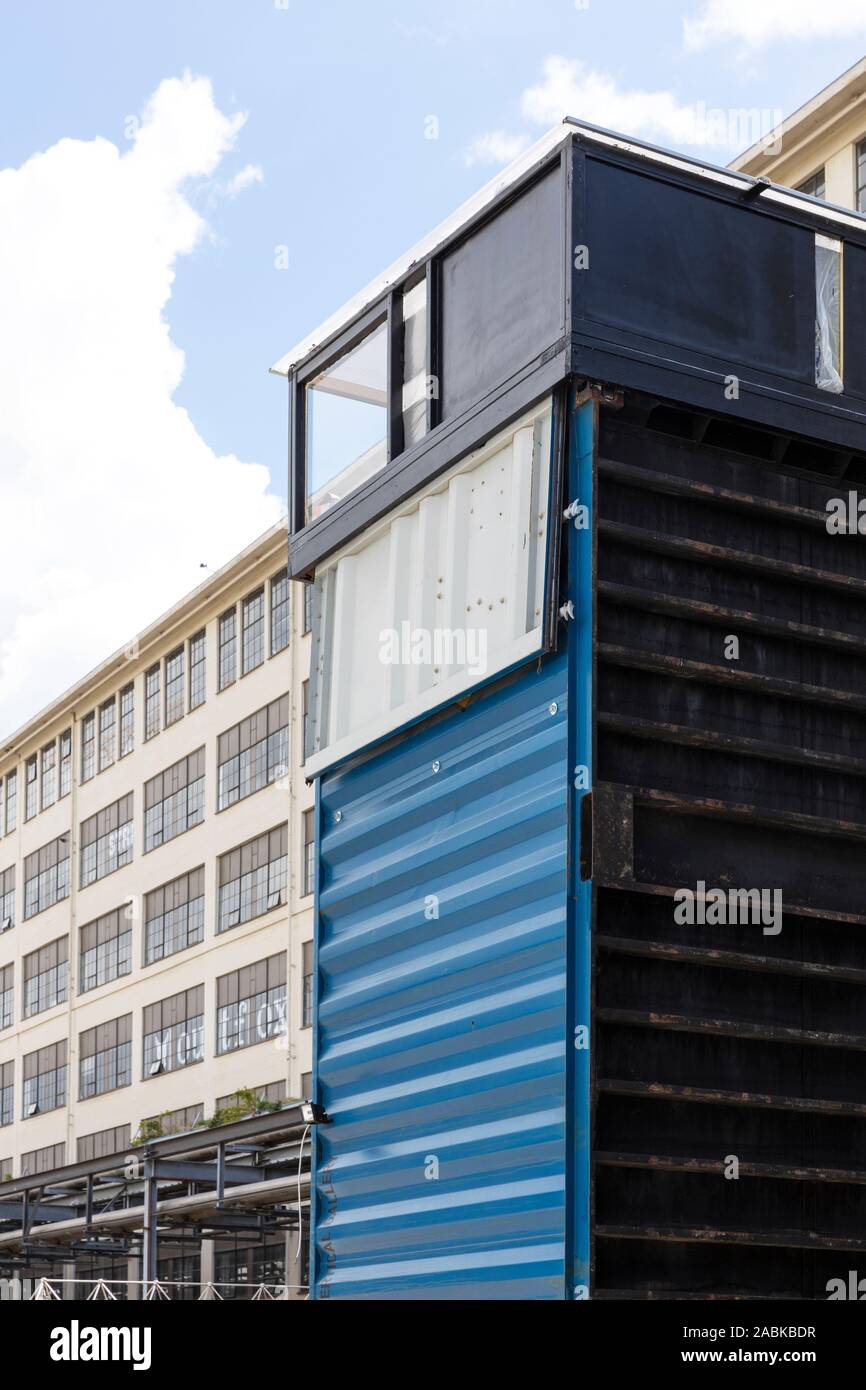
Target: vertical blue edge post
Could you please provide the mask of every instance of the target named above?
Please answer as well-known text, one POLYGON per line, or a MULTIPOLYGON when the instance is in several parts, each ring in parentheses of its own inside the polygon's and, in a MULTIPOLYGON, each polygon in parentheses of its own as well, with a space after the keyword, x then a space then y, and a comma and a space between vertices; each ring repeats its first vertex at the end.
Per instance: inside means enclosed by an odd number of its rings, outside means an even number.
POLYGON ((590 1298, 591 1142, 591 1067, 590 1062, 592 881, 581 879, 581 802, 593 786, 593 638, 594 460, 597 412, 595 401, 569 402, 568 457, 568 502, 576 502, 587 510, 569 521, 568 553, 569 595, 575 615, 569 627, 569 824, 570 828, 568 902, 569 976, 568 1048, 570 1053, 568 1106, 569 1112, 566 1186, 569 1193, 565 1297, 572 1300, 590 1298))
MULTIPOLYGON (((314 1101, 322 1103, 318 1088, 318 1000, 319 904, 322 824, 321 777, 316 777, 315 782, 315 861, 313 919, 314 928, 313 951, 313 1049, 311 1094, 314 1101)), ((313 1125, 310 1135, 309 1226, 308 1299, 315 1301, 317 1297, 318 1272, 317 1242, 316 1238, 318 1205, 316 1178, 321 1160, 318 1126, 313 1125)))

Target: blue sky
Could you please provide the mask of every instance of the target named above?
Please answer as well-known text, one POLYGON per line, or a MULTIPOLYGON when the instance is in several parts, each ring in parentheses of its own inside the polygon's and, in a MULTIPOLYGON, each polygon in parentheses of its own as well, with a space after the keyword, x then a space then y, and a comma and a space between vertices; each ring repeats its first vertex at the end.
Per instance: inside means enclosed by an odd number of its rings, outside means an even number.
MULTIPOLYGON (((270 470, 270 493, 285 494, 285 383, 267 373, 268 366, 490 176, 509 152, 542 133, 563 111, 695 152, 680 136, 691 108, 753 108, 788 114, 866 51, 866 6, 859 0, 619 0, 438 0, 435 5, 414 0, 147 0, 64 0, 0 0, 0 170, 18 171, 39 151, 53 151, 37 199, 21 174, 8 182, 25 245, 36 231, 54 234, 67 277, 77 277, 74 247, 86 241, 86 210, 67 234, 66 220, 79 196, 104 227, 98 190, 116 186, 69 172, 109 141, 124 156, 146 105, 164 82, 188 72, 210 80, 213 106, 226 126, 209 126, 213 147, 178 175, 185 205, 204 219, 186 245, 184 228, 153 275, 166 289, 155 296, 150 326, 167 325, 166 357, 152 368, 163 380, 174 349, 178 373, 166 389, 180 411, 171 428, 191 428, 214 457, 212 528, 223 495, 248 530, 273 519, 254 464, 270 470), (54 149, 68 139, 84 142, 78 153, 54 149), (287 247, 288 269, 276 268, 277 247, 287 247), (235 508, 234 488, 250 502, 235 508)), ((8 727, 127 637, 122 625, 140 626, 199 577, 198 564, 220 560, 245 537, 228 529, 206 555, 208 531, 203 527, 182 566, 167 558, 164 580, 120 603, 100 598, 105 621, 93 622, 46 668, 34 666, 35 632, 50 632, 56 596, 72 587, 98 601, 96 582, 70 553, 36 600, 33 572, 21 576, 22 593, 0 584, 0 726, 8 727)), ((50 405, 58 375, 89 341, 89 299, 99 299, 99 257, 80 282, 91 287, 76 309, 74 334, 52 327, 51 307, 62 295, 62 279, 31 317, 21 286, 17 311, 32 325, 33 351, 21 350, 17 397, 50 405)), ((29 439, 26 420, 17 434, 0 430, 0 487, 23 456, 13 488, 20 505, 49 505, 45 479, 51 443, 29 439)), ((129 376, 116 424, 116 454, 125 457, 138 412, 135 374, 149 370, 126 348, 129 376)), ((111 519, 113 478, 95 466, 87 484, 104 524, 111 519)), ((148 542, 135 532, 133 490, 124 503, 123 523, 138 546, 148 542)), ((725 163, 738 149, 704 142, 697 152, 725 163)), ((65 466, 73 471, 88 452, 85 426, 65 466)), ((126 274, 136 278, 144 252, 132 236, 126 274)), ((174 190, 163 190, 168 219, 178 211, 174 190)), ((143 392, 142 419, 163 408, 143 392)), ((111 437, 99 446, 111 457, 111 437)))
MULTIPOLYGON (((593 0, 581 10, 570 0, 437 0, 437 4, 380 0, 288 0, 284 10, 270 0, 178 0, 6 3, 0 52, 0 89, 6 114, 0 126, 0 167, 15 165, 63 137, 124 139, 124 118, 137 112, 162 79, 190 70, 210 77, 221 110, 249 112, 234 162, 260 165, 264 182, 217 210, 199 202, 217 238, 186 261, 179 272, 168 315, 174 339, 187 353, 186 372, 176 398, 189 407, 198 429, 215 449, 266 462, 275 476, 283 469, 285 444, 283 384, 265 377, 267 366, 490 176, 492 166, 465 164, 467 146, 489 129, 542 130, 520 119, 520 93, 539 79, 544 59, 556 53, 611 74, 623 89, 672 92, 681 103, 791 110, 862 55, 866 34, 812 43, 780 40, 745 56, 738 42, 719 43, 697 53, 683 50, 682 17, 699 15, 703 5, 658 0, 593 0), (288 270, 274 269, 274 246, 288 246, 288 270), (438 117, 439 140, 425 139, 425 119, 438 117)), ((707 156, 725 162, 733 151, 707 146, 707 156)))

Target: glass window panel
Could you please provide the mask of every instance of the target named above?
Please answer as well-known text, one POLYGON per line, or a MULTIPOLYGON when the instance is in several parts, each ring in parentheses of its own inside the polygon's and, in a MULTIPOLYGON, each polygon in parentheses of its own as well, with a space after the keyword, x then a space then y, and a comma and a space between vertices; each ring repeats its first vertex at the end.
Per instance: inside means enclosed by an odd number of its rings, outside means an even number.
POLYGON ((387 324, 383 323, 306 386, 306 521, 312 521, 365 482, 387 464, 387 324))

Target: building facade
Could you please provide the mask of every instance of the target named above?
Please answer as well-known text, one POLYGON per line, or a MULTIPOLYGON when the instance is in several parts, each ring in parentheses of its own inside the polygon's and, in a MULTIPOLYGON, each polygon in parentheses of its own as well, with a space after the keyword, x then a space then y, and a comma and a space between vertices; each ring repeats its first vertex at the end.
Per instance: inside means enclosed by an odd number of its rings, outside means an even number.
POLYGON ((276 526, 5 742, 0 759, 0 1175, 14 1178, 129 1149, 137 1141, 191 1128, 223 1112, 230 1118, 251 1105, 247 1091, 274 1102, 309 1090, 312 908, 312 796, 302 772, 302 731, 309 642, 305 588, 287 579, 284 528, 276 526))
POLYGON ((860 212, 866 212, 866 59, 862 59, 784 121, 762 140, 732 161, 732 168, 755 177, 763 176, 774 182, 860 212))

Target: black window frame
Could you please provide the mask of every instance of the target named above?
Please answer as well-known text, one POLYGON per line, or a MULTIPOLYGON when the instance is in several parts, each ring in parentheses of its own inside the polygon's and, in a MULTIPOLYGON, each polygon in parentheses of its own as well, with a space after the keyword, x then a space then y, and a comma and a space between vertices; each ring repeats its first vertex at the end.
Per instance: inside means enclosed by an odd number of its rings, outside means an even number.
MULTIPOLYGON (((424 454, 430 446, 430 437, 441 422, 440 392, 428 393, 425 436, 406 449, 403 422, 403 295, 423 278, 426 282, 426 375, 438 381, 441 332, 441 256, 448 247, 440 247, 420 265, 413 266, 404 276, 326 344, 311 353, 289 373, 289 497, 290 577, 298 577, 299 570, 291 563, 292 539, 305 531, 312 530, 322 518, 306 522, 307 428, 307 390, 314 380, 357 346, 384 323, 386 327, 387 356, 386 465, 375 477, 379 477, 397 461, 424 454)), ((459 230, 462 237, 502 208, 498 198, 466 227, 459 230)), ((347 520, 343 501, 331 510, 347 520)), ((346 504, 366 487, 369 480, 344 500, 346 504)), ((344 526, 346 540, 355 528, 344 526)), ((330 551, 336 547, 336 541, 326 548, 330 551)))

